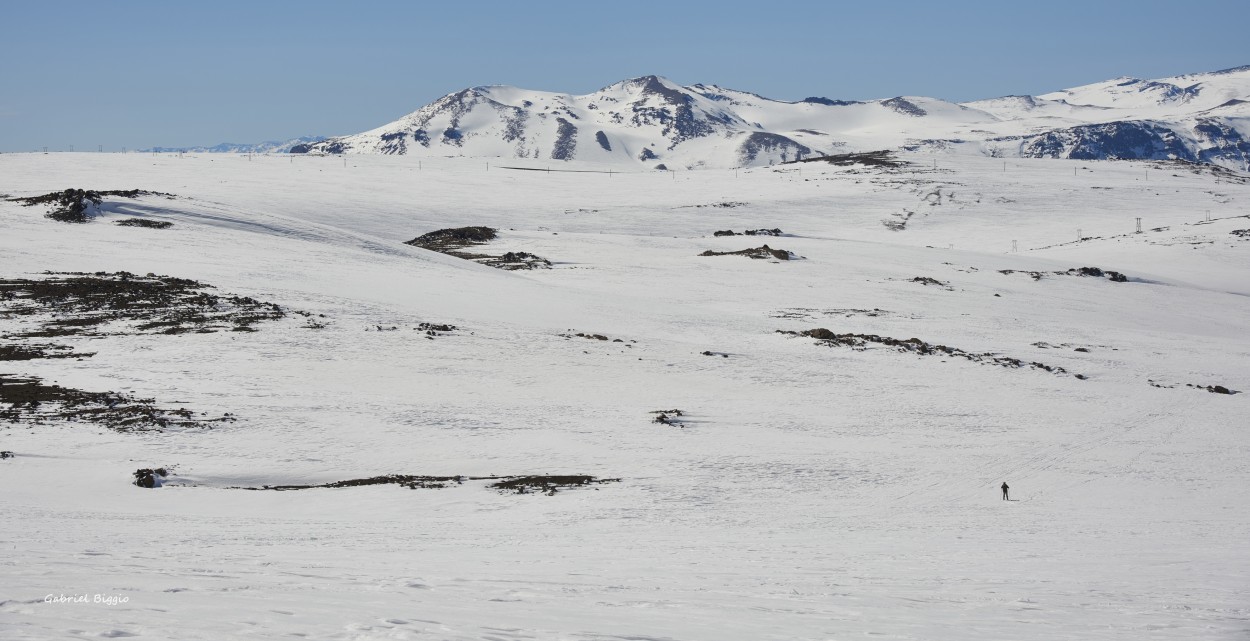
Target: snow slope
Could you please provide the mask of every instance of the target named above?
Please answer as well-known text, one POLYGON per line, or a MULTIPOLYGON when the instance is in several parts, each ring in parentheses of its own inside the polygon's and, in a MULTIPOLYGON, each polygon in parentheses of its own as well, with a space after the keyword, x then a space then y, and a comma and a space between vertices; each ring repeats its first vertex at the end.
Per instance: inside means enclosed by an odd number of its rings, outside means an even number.
MULTIPOLYGON (((0 155, 0 191, 15 198, 74 188, 155 190, 177 197, 108 198, 94 222, 75 226, 42 218, 42 210, 0 200, 0 278, 37 277, 44 270, 173 274, 326 318, 318 330, 296 315, 242 332, 56 339, 92 357, 0 362, 0 371, 90 390, 118 390, 240 420, 201 430, 124 434, 82 423, 0 427, 0 511, 0 638, 552 639, 800 640, 881 636, 900 639, 1239 639, 1247 633, 1250 507, 1245 500, 1248 393, 1222 395, 1185 385, 1220 385, 1250 393, 1250 240, 1229 232, 1250 228, 1246 177, 1180 164, 989 158, 908 153, 902 170, 811 163, 754 169, 599 174, 508 170, 474 160, 382 155, 261 157, 227 155, 15 154, 0 155), (434 475, 587 474, 621 481, 546 495, 501 494, 476 481, 437 490, 382 486, 274 492, 230 488, 329 482, 391 473, 434 475), (551 259, 553 269, 510 273, 403 244, 428 230, 486 224, 501 231, 483 251, 528 251, 551 259), (783 333, 818 328, 946 345, 1065 368, 1065 374, 873 347, 853 350, 783 333), (790 262, 697 255, 766 243, 804 257, 790 262), (145 490, 129 483, 136 467, 175 466, 166 487, 145 490), (1124 272, 1128 283, 1065 273, 1087 265, 1124 272), (712 237, 714 230, 776 228, 783 237, 712 237), (430 340, 413 329, 419 322, 454 323, 458 331, 430 340), (174 223, 164 231, 112 225, 131 216, 174 223), (651 410, 684 409, 682 427, 653 423, 651 410), (575 332, 599 333, 622 343, 576 337, 575 332), (1006 480, 1015 501, 998 498, 1006 480)), ((10 343, 21 319, 0 318, 0 333, 10 343)), ((603 164, 572 160, 559 168, 597 171, 603 164)), ((548 159, 512 162, 546 170, 548 159)))
POLYGON ((1177 159, 1215 163, 1245 171, 1250 165, 1250 127, 1245 105, 1250 104, 1250 66, 1156 80, 1122 78, 1037 96, 1012 96, 955 104, 932 98, 905 96, 869 101, 847 101, 813 97, 797 102, 776 101, 753 93, 701 84, 684 87, 656 75, 622 81, 586 95, 551 93, 506 86, 474 87, 450 94, 398 120, 366 132, 293 147, 294 153, 367 153, 594 162, 625 169, 765 166, 828 153, 899 148, 937 150, 961 149, 1000 157, 1056 157, 1082 159, 1177 159))

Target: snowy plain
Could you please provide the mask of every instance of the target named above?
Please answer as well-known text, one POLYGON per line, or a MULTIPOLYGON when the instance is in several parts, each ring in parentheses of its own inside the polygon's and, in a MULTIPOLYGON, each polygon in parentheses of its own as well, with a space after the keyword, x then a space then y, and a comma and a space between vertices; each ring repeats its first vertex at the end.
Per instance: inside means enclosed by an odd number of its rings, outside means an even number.
MULTIPOLYGON (((588 173, 505 170, 483 159, 139 154, 0 154, 0 192, 16 198, 66 189, 147 189, 177 196, 108 199, 96 221, 78 226, 44 219, 41 208, 0 201, 0 278, 31 277, 45 271, 164 273, 326 317, 320 330, 295 317, 257 325, 257 332, 76 338, 92 358, 0 362, 0 373, 30 375, 88 390, 118 390, 240 419, 205 430, 123 434, 84 424, 0 427, 0 511, 0 638, 777 640, 808 639, 1238 639, 1250 634, 1249 394, 1218 395, 1186 384, 1250 391, 1250 240, 1229 232, 1250 227, 1250 185, 1244 176, 1167 163, 1013 159, 902 153, 907 168, 840 167, 815 163, 736 170, 588 173), (230 487, 320 483, 381 475, 587 474, 621 481, 547 494, 506 495, 471 481, 455 488, 410 490, 391 485, 279 492, 241 491, 230 487), (531 252, 552 260, 552 270, 505 272, 401 243, 432 230, 473 224, 500 229, 488 250, 531 252), (901 352, 878 345, 860 351, 776 332, 819 328, 942 344, 1066 368, 1068 375, 901 352), (697 254, 764 244, 804 257, 790 262, 697 254), (130 483, 135 468, 174 466, 166 487, 145 490, 130 483), (1126 273, 1129 282, 1054 273, 1089 265, 1126 273), (421 322, 452 323, 458 331, 431 341, 411 329, 421 322), (110 222, 136 216, 174 223, 165 230, 119 227, 110 222), (776 228, 783 237, 712 237, 714 230, 776 228), (48 597, 100 594, 125 603, 48 603, 48 597), (653 423, 651 410, 683 409, 682 427, 653 423), (565 336, 600 333, 623 343, 565 336), (1006 480, 1015 500, 999 500, 1006 480)), ((515 162, 539 169, 604 169, 588 163, 515 162)), ((0 335, 10 336, 15 320, 0 318, 0 335)))

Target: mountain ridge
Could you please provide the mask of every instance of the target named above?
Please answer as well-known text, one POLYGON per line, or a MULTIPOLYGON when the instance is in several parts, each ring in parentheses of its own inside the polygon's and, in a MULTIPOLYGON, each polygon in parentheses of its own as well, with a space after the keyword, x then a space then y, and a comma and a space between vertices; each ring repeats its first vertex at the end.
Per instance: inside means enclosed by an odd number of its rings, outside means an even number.
POLYGON ((655 169, 770 165, 828 153, 889 148, 923 148, 1010 157, 1031 157, 1179 159, 1220 164, 1240 169, 1250 167, 1250 66, 1150 80, 1124 77, 1037 95, 1004 97, 957 103, 929 97, 905 95, 875 100, 839 100, 816 96, 793 102, 772 99, 755 93, 702 83, 684 86, 656 74, 621 80, 584 95, 529 90, 505 85, 474 86, 450 93, 394 121, 364 132, 292 146, 291 153, 377 153, 592 162, 655 169))

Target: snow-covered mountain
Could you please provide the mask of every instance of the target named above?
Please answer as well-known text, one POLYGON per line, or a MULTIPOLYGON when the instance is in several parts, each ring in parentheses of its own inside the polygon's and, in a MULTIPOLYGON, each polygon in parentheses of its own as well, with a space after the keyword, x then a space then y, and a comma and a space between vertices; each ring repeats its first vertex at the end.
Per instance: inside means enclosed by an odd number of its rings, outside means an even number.
POLYGON ((157 147, 138 150, 139 152, 154 153, 289 153, 292 148, 298 145, 306 145, 326 140, 326 136, 304 136, 282 141, 276 140, 255 143, 222 143, 212 146, 178 147, 157 147))
POLYGON ((1155 80, 1120 78, 1037 96, 1006 98, 968 103, 967 106, 990 112, 1000 119, 1029 126, 1033 131, 986 142, 985 148, 994 155, 1088 159, 1176 159, 1219 164, 1244 170, 1250 162, 1250 65, 1215 72, 1185 75, 1155 80))
POLYGON ((676 161, 678 165, 719 164, 757 164, 798 159, 819 152, 789 135, 773 132, 758 123, 746 120, 730 105, 659 77, 648 76, 620 82, 584 96, 525 90, 502 86, 470 88, 444 97, 396 121, 367 132, 297 147, 292 152, 419 154, 596 161, 619 164, 643 163, 654 166, 676 161))
POLYGON ((656 75, 622 81, 586 95, 534 91, 505 86, 473 87, 446 96, 398 120, 366 132, 293 146, 291 153, 369 153, 591 161, 618 165, 669 168, 759 166, 835 152, 901 147, 964 150, 993 156, 1182 159, 1244 168, 1250 161, 1250 65, 1222 71, 1151 80, 1123 78, 1036 96, 1012 96, 957 104, 933 98, 903 96, 867 102, 812 97, 796 102, 777 101, 753 93, 704 84, 682 86, 656 75))

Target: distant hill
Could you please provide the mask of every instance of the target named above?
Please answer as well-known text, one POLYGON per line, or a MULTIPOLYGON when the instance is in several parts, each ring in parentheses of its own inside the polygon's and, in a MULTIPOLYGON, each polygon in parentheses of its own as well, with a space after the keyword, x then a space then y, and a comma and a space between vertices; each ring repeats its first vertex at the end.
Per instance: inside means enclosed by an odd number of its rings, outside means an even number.
POLYGON ((326 140, 325 136, 305 136, 283 141, 268 141, 257 143, 223 143, 213 146, 181 147, 157 147, 139 150, 140 152, 157 153, 288 153, 294 146, 314 143, 326 140))

